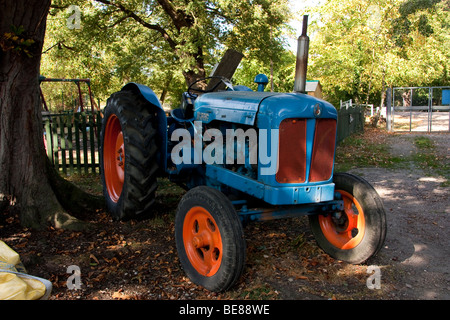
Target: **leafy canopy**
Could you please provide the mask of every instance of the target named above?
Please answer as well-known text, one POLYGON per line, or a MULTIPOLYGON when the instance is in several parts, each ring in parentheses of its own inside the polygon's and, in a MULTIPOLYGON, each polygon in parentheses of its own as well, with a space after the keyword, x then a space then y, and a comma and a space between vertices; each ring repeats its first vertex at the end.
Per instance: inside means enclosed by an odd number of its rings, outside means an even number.
POLYGON ((354 99, 362 103, 372 103, 379 104, 380 95, 384 92, 387 86, 409 86, 450 85, 450 18, 449 1, 423 0, 325 0, 320 6, 309 9, 308 13, 314 17, 311 29, 313 34, 310 54, 309 77, 320 79, 328 100, 338 105, 340 100, 354 99))
POLYGON ((96 95, 104 99, 127 82, 133 81, 150 86, 169 105, 176 105, 180 94, 186 87, 186 82, 190 83, 197 78, 207 76, 222 56, 226 49, 231 48, 242 52, 247 56, 243 59, 261 68, 272 63, 282 63, 285 57, 277 53, 284 52, 285 35, 290 17, 288 0, 196 0, 192 1, 178 0, 98 0, 94 1, 76 0, 54 0, 48 20, 41 72, 46 77, 91 78, 96 95), (71 19, 73 12, 68 9, 71 4, 80 7, 81 16, 80 29, 68 28, 67 21, 71 19))

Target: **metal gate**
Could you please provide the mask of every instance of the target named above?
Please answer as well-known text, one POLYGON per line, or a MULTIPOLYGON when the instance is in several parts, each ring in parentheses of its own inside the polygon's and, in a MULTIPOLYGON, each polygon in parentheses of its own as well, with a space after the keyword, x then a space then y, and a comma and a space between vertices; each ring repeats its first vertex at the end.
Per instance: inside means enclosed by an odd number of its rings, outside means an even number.
POLYGON ((392 90, 388 89, 386 115, 388 130, 398 131, 421 132, 429 132, 450 131, 450 86, 441 86, 439 87, 394 87, 392 90))

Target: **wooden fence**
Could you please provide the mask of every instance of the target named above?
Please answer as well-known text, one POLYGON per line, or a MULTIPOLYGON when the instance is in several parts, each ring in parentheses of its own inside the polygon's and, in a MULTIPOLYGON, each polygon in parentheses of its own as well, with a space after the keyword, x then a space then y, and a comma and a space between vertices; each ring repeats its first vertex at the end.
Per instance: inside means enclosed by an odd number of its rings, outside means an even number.
POLYGON ((98 143, 100 139, 101 121, 102 117, 100 111, 94 114, 85 112, 79 113, 74 113, 73 112, 60 114, 43 114, 44 132, 44 141, 48 158, 54 165, 57 170, 66 173, 72 173, 76 172, 81 173, 99 173, 98 143))
POLYGON ((364 132, 365 114, 365 106, 342 106, 338 111, 338 116, 337 139, 337 143, 339 143, 347 137, 354 133, 360 132, 364 132))

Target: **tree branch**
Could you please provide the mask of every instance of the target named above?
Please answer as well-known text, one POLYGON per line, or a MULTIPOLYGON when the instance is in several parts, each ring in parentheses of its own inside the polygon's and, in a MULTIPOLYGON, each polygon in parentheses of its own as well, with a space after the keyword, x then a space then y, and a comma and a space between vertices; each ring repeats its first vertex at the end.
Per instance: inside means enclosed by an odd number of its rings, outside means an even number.
POLYGON ((62 49, 62 47, 73 51, 77 51, 74 47, 70 47, 64 44, 65 40, 63 40, 56 43, 47 49, 42 52, 42 54, 45 54, 52 49, 57 46, 58 46, 58 49, 62 49))
POLYGON ((51 9, 65 9, 69 8, 70 5, 69 4, 60 6, 52 4, 50 6, 51 9))
POLYGON ((180 31, 182 27, 189 27, 189 23, 188 22, 185 18, 185 14, 179 14, 179 13, 168 0, 157 0, 160 5, 163 9, 169 16, 173 22, 177 30, 180 31))
POLYGON ((124 15, 124 16, 120 18, 112 24, 110 25, 104 26, 103 29, 111 28, 114 27, 119 24, 125 20, 129 18, 131 18, 131 16, 129 15, 124 15))
POLYGON ((211 13, 217 16, 222 18, 228 22, 228 23, 233 24, 235 23, 234 19, 233 19, 229 17, 218 9, 217 8, 213 8, 207 5, 205 7, 206 11, 211 13))
POLYGON ((112 3, 111 1, 107 0, 94 0, 101 3, 102 3, 106 5, 113 6, 119 9, 129 17, 133 19, 140 24, 146 28, 159 32, 162 36, 168 43, 171 48, 175 50, 177 45, 177 44, 162 27, 156 24, 151 24, 147 22, 140 17, 134 12, 126 8, 120 3, 112 3))

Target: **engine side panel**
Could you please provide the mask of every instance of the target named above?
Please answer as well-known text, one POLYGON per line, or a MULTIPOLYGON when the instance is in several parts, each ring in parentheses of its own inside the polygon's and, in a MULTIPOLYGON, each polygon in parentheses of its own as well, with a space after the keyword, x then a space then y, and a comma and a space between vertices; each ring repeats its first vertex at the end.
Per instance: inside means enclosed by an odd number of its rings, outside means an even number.
POLYGON ((195 102, 194 117, 196 121, 201 121, 206 124, 216 120, 248 125, 254 125, 260 103, 266 98, 277 94, 276 93, 266 92, 234 91, 224 91, 204 94, 197 98, 195 102))

